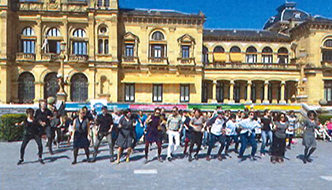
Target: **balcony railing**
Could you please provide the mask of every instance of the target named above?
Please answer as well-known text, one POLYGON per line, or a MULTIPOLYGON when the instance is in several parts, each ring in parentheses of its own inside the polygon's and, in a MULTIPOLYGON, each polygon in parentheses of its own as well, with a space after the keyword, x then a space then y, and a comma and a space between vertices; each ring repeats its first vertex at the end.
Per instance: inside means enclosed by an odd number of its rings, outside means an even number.
POLYGON ((233 70, 231 69, 240 70, 299 70, 300 68, 300 66, 296 64, 289 64, 269 63, 207 63, 203 65, 205 65, 205 69, 218 69, 233 70))
POLYGON ((149 63, 154 64, 167 64, 168 62, 168 58, 166 57, 149 57, 148 60, 149 58, 149 63))
POLYGON ((192 58, 184 58, 181 57, 177 58, 178 62, 182 64, 194 64, 195 62, 195 58, 191 57, 192 58))
POLYGON ((69 61, 82 62, 83 62, 87 61, 88 57, 87 55, 69 55, 69 61))
POLYGON ((25 53, 17 53, 16 56, 16 61, 34 61, 35 59, 35 54, 25 53))
POLYGON ((138 57, 130 56, 122 56, 122 62, 125 63, 138 63, 138 57))
POLYGON ((60 61, 60 54, 50 53, 44 53, 46 54, 42 54, 42 60, 45 61, 60 61))

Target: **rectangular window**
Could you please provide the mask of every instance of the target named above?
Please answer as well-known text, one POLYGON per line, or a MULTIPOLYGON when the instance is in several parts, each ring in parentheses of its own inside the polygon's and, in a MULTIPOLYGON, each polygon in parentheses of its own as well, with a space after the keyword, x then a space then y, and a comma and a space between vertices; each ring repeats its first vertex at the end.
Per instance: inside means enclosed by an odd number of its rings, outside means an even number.
POLYGON ((109 54, 109 41, 110 40, 106 39, 104 41, 104 52, 105 54, 109 54))
POLYGON ((153 84, 153 88, 152 91, 153 89, 152 101, 155 102, 162 102, 163 91, 163 87, 162 84, 153 84))
POLYGON ((125 84, 125 102, 134 102, 135 100, 135 84, 125 84))
POLYGON ((190 85, 188 84, 184 85, 180 85, 180 102, 189 102, 190 98, 190 85))
POLYGON ((73 46, 72 53, 75 55, 87 55, 87 42, 78 41, 74 41, 76 42, 73 42, 73 46))
POLYGON ((190 56, 190 46, 182 46, 182 58, 189 58, 190 56))
POLYGON ((281 64, 288 64, 288 55, 278 55, 278 63, 281 64))
POLYGON ((262 63, 273 63, 273 56, 271 55, 262 55, 262 63))
POLYGON ((125 47, 125 56, 128 57, 134 57, 134 45, 132 44, 126 44, 125 47))
POLYGON ((109 42, 108 44, 108 39, 99 39, 98 42, 98 54, 108 54, 109 52, 109 47, 108 49, 109 42))
POLYGON ((156 58, 160 58, 164 57, 164 46, 162 45, 152 45, 151 50, 151 57, 156 58))
POLYGON ((332 62, 332 51, 325 50, 324 52, 323 50, 323 61, 328 62, 332 62))
POLYGON ((48 53, 60 54, 60 41, 54 40, 48 40, 48 53))
POLYGON ((249 54, 247 55, 246 56, 246 62, 249 63, 257 63, 257 55, 255 54, 249 54))
POLYGON ((34 54, 35 52, 35 41, 31 40, 23 40, 22 43, 22 52, 28 54, 34 54))

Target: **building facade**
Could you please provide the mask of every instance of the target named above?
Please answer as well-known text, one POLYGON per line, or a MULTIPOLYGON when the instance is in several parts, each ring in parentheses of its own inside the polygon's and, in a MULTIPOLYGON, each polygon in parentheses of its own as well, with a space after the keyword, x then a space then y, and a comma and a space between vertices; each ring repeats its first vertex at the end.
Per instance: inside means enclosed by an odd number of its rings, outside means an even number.
POLYGON ((0 103, 31 103, 56 95, 59 89, 58 80, 61 60, 64 61, 65 90, 68 94, 67 102, 86 102, 92 99, 106 99, 110 102, 155 103, 259 103, 274 104, 301 103, 316 105, 325 101, 332 105, 332 20, 313 16, 296 8, 296 3, 287 3, 277 8, 277 14, 269 19, 262 30, 216 30, 203 28, 206 17, 203 13, 189 14, 166 10, 129 9, 119 8, 117 0, 0 0, 0 103), (65 49, 61 49, 61 44, 65 44, 65 49))

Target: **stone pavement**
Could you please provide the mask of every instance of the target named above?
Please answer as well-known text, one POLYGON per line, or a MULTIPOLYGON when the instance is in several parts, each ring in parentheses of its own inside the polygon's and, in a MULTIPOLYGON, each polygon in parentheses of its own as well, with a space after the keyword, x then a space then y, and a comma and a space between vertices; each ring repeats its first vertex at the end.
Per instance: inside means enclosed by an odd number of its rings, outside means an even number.
MULTIPOLYGON (((245 190, 249 189, 270 190, 276 189, 285 190, 297 190, 301 189, 316 190, 328 190, 332 189, 332 143, 319 141, 317 150, 313 156, 314 162, 305 165, 298 157, 303 154, 303 147, 299 138, 299 143, 293 146, 291 150, 286 152, 286 158, 284 164, 270 164, 268 155, 256 161, 245 160, 241 163, 234 153, 231 153, 232 158, 228 158, 221 162, 216 159, 214 159, 209 162, 205 160, 206 150, 201 151, 200 156, 200 160, 189 163, 186 158, 180 158, 183 148, 178 149, 177 159, 171 162, 165 161, 161 164, 155 160, 144 165, 144 149, 143 145, 139 145, 133 155, 130 163, 123 162, 118 165, 114 163, 109 163, 108 152, 108 147, 105 143, 102 147, 96 163, 80 163, 85 158, 83 150, 80 150, 79 163, 76 165, 71 165, 72 157, 72 152, 70 147, 63 147, 58 150, 54 147, 56 155, 50 155, 45 148, 43 156, 45 160, 45 166, 37 162, 37 147, 35 141, 30 141, 26 149, 25 164, 18 166, 16 164, 19 158, 19 151, 21 142, 6 143, 1 141, 0 146, 0 190, 17 190, 21 189, 30 190, 35 190, 44 189, 51 190, 55 189, 60 190, 93 189, 97 190, 108 189, 139 189, 144 190, 157 189, 241 189, 245 190)), ((150 160, 157 154, 155 148, 150 154, 150 160)), ((167 150, 166 146, 163 150, 163 156, 165 160, 167 150)), ((214 148, 212 154, 217 153, 217 148, 214 148)), ((250 149, 245 152, 249 154, 250 149)))

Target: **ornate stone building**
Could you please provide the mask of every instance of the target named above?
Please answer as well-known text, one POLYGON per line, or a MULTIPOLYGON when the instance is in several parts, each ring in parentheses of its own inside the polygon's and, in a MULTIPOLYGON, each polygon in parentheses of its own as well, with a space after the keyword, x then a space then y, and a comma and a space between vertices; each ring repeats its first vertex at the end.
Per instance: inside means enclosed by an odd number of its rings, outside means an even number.
POLYGON ((160 103, 271 103, 275 104, 296 103, 305 103, 316 106, 323 99, 332 104, 332 20, 313 16, 296 8, 296 3, 287 3, 277 8, 277 14, 269 19, 262 30, 220 30, 204 29, 205 15, 201 13, 195 14, 188 14, 175 11, 163 10, 128 9, 119 8, 117 0, 0 0, 0 86, 0 103, 32 103, 51 96, 55 96, 59 88, 57 81, 61 60, 64 59, 65 89, 68 95, 67 100, 73 102, 84 102, 94 99, 106 99, 111 102, 160 103), (61 44, 66 44, 65 48, 61 50, 61 44))

